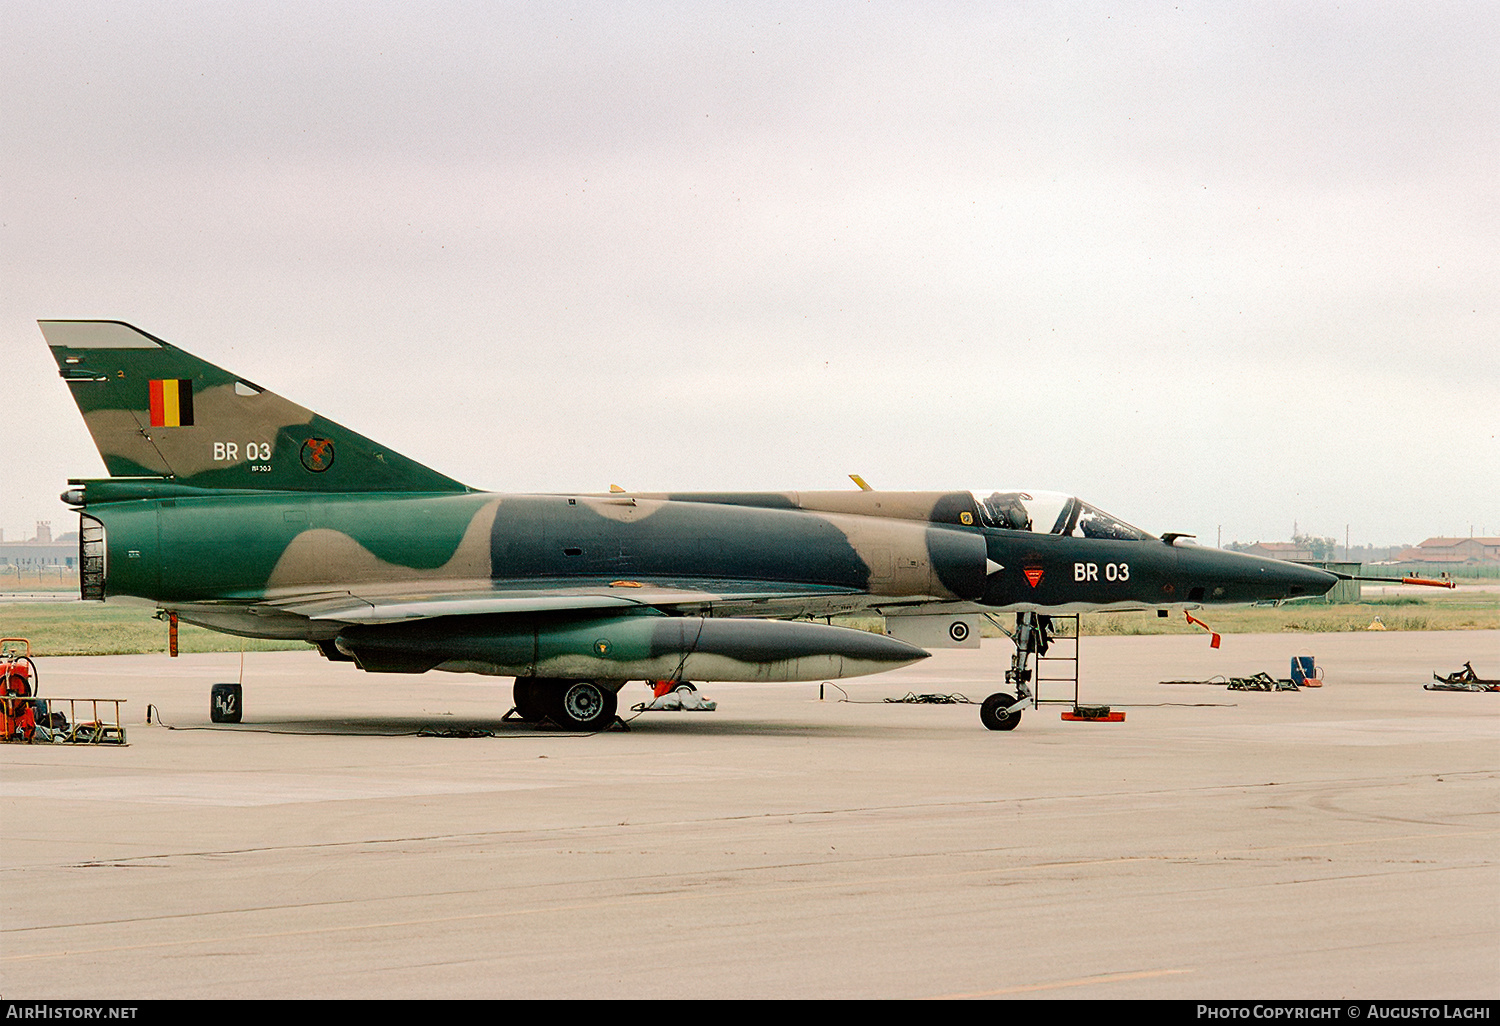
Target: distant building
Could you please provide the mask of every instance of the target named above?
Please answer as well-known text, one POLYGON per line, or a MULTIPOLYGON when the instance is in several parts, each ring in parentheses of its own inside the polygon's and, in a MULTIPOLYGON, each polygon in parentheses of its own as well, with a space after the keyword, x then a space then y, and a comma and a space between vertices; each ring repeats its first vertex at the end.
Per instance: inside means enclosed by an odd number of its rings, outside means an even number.
POLYGON ((1254 544, 1241 550, 1248 554, 1292 562, 1296 560, 1309 561, 1316 559, 1311 549, 1294 543, 1263 543, 1258 541, 1254 544))
POLYGON ((29 540, 7 542, 0 538, 0 571, 32 573, 51 568, 65 568, 77 571, 79 556, 78 534, 71 531, 53 539, 49 522, 39 521, 37 525, 37 536, 29 540))
POLYGON ((1457 538, 1435 537, 1421 542, 1418 546, 1404 550, 1395 558, 1400 562, 1462 563, 1470 564, 1500 564, 1500 538, 1493 537, 1485 538, 1481 537, 1457 538))

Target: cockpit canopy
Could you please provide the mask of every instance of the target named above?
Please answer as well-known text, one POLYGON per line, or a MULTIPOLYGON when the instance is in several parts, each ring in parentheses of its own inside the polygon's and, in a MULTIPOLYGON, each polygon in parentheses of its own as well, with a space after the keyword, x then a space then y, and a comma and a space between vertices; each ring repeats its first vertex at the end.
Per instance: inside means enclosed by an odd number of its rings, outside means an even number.
POLYGON ((1035 491, 1002 490, 972 492, 982 525, 991 528, 1028 531, 1078 537, 1123 540, 1151 540, 1153 536, 1118 519, 1076 498, 1059 493, 1035 491))

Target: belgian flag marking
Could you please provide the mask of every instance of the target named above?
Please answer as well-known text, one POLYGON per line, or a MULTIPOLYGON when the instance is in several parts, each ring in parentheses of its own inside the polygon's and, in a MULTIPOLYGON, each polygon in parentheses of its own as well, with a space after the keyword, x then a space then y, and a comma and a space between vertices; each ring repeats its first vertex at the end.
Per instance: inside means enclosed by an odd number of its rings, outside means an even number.
POLYGON ((193 422, 192 379, 163 379, 150 381, 150 423, 152 427, 179 426, 192 426, 193 422))

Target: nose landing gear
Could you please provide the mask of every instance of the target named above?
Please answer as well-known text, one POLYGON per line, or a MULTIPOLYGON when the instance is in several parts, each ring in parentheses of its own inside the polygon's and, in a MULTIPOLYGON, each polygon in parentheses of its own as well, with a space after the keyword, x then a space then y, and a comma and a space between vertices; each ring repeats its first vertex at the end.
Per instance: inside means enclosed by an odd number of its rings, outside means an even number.
POLYGON ((1053 626, 1051 617, 1033 612, 1017 612, 1015 632, 1006 631, 1016 646, 1010 669, 1005 672, 1006 685, 1014 688, 1015 693, 997 692, 987 697, 981 705, 980 716, 982 724, 989 730, 1013 730, 1019 724, 1022 712, 1027 706, 1036 704, 1036 697, 1031 687, 1034 675, 1031 663, 1033 655, 1039 658, 1045 656, 1052 639, 1053 626))

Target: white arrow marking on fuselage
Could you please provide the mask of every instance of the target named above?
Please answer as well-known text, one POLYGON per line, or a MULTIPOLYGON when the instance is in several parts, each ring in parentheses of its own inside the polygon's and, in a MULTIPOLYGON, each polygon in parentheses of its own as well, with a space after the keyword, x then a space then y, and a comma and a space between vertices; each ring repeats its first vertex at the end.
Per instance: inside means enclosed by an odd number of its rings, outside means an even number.
POLYGON ((992 560, 987 558, 986 563, 986 576, 992 575, 997 572, 1005 569, 1004 566, 992 560))

